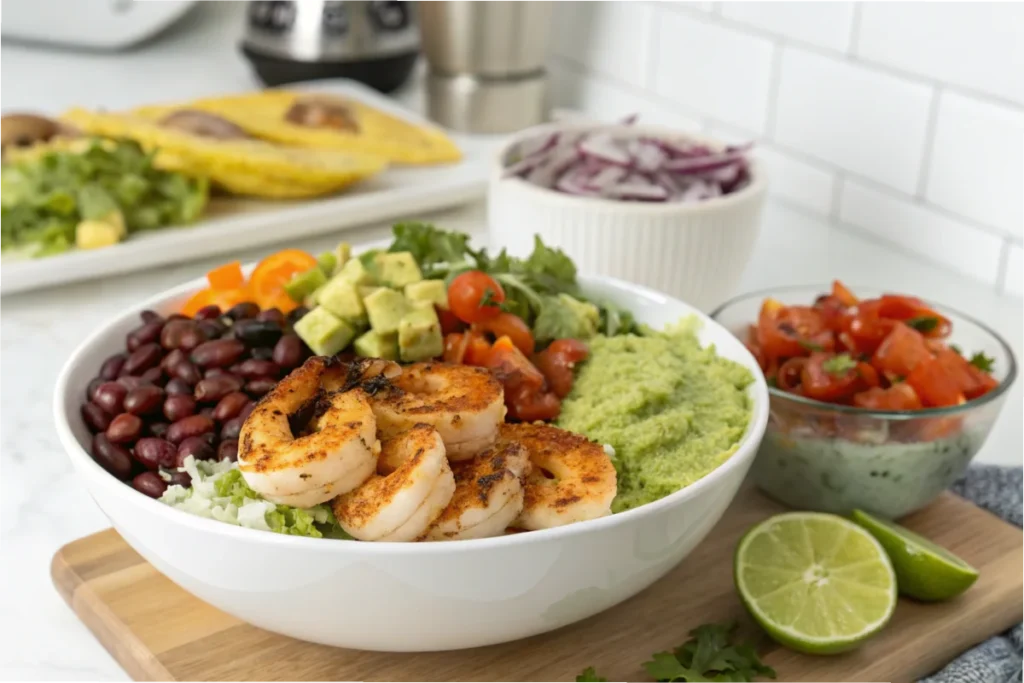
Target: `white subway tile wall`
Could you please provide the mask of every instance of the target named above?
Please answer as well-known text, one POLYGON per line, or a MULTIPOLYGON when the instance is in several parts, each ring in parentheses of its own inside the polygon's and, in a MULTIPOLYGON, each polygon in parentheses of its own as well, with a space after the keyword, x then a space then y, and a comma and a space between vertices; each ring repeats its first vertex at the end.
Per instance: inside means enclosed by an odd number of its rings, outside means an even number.
POLYGON ((557 2, 551 74, 553 106, 576 109, 593 118, 612 120, 638 112, 644 121, 701 133, 730 142, 756 140, 758 160, 769 173, 771 195, 778 200, 829 219, 837 229, 856 231, 968 275, 1011 294, 1022 295, 1022 245, 1024 241, 1024 20, 1023 3, 691 2, 557 2))

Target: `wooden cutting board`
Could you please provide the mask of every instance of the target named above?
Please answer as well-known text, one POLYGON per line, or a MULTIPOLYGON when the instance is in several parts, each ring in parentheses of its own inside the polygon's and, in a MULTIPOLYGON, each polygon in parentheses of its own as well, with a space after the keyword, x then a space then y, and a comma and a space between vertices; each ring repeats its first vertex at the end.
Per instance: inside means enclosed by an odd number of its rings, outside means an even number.
POLYGON ((853 653, 830 657, 804 657, 773 645, 750 624, 734 592, 731 569, 734 546, 746 528, 783 508, 746 488, 711 534, 680 566, 642 594, 585 622, 518 642, 464 651, 403 655, 338 649, 301 642, 254 628, 196 599, 155 570, 110 529, 63 546, 53 559, 52 576, 57 589, 110 653, 136 680, 368 680, 573 681, 576 674, 591 664, 611 681, 650 681, 640 665, 654 652, 671 649, 685 641, 688 631, 701 624, 737 619, 745 635, 756 640, 766 662, 777 669, 780 681, 912 681, 940 667, 962 651, 1022 620, 1022 531, 948 492, 931 506, 905 520, 906 525, 950 549, 981 570, 980 579, 966 594, 948 603, 928 605, 902 600, 890 625, 879 636, 853 653))

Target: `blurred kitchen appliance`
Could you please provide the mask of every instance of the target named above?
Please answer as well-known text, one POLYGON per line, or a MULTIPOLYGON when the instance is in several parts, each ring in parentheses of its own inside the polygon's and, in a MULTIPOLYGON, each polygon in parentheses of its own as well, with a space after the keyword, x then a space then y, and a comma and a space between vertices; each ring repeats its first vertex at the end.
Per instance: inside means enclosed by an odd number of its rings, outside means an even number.
POLYGON ((442 125, 460 131, 475 133, 506 133, 540 123, 545 117, 547 75, 545 69, 553 6, 552 2, 499 0, 490 2, 451 1, 420 3, 423 50, 428 62, 427 91, 428 115, 442 125))
POLYGON ((195 0, 170 0, 163 2, 134 2, 130 0, 8 0, 3 3, 3 15, 0 31, 4 39, 9 39, 103 50, 116 50, 126 48, 153 36, 168 27, 195 5, 195 0))
POLYGON ((406 81, 415 65, 420 43, 415 3, 398 1, 306 0, 295 2, 274 0, 249 2, 245 31, 241 49, 262 81, 271 86, 300 81, 329 78, 348 78, 361 82, 382 92, 392 92, 406 81))

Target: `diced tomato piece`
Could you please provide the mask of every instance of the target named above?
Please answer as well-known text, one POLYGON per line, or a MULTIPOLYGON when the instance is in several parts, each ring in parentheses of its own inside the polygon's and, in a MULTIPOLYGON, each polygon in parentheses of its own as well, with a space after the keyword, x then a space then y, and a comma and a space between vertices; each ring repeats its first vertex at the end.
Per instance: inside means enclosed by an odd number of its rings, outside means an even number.
POLYGON ((976 398, 986 393, 997 386, 998 382, 989 374, 972 365, 963 357, 947 347, 943 347, 936 354, 936 359, 946 372, 953 380, 967 399, 976 398))
POLYGON ((492 345, 485 337, 471 332, 467 332, 468 342, 463 360, 464 364, 476 366, 484 366, 487 361, 492 345))
POLYGON ((545 383, 545 377, 513 343, 509 337, 501 337, 496 341, 487 354, 483 366, 489 368, 504 385, 507 393, 525 387, 531 389, 536 392, 541 390, 545 383))
POLYGON ((842 331, 837 336, 837 344, 836 349, 841 352, 845 351, 854 356, 859 356, 860 352, 855 341, 850 333, 846 331, 842 331))
POLYGON ((864 385, 871 387, 878 387, 880 384, 880 379, 879 374, 873 366, 865 362, 857 362, 857 371, 863 381, 864 385))
POLYGON ((446 335, 453 333, 462 332, 467 326, 454 313, 449 310, 435 306, 441 327, 442 333, 446 335))
POLYGON ((889 294, 885 294, 879 300, 879 317, 890 319, 915 322, 915 328, 925 336, 933 338, 942 338, 947 337, 952 327, 949 320, 932 309, 927 303, 916 297, 889 294))
POLYGON ((823 318, 827 327, 834 332, 839 332, 845 329, 845 321, 847 314, 847 306, 834 296, 830 295, 822 295, 816 300, 813 307, 823 318))
POLYGON ((845 322, 845 330, 860 354, 870 354, 874 352, 882 341, 891 331, 895 325, 895 321, 882 318, 879 314, 879 300, 868 300, 860 303, 855 307, 849 310, 845 322))
POLYGON ((834 347, 834 336, 827 326, 824 317, 812 307, 804 306, 784 306, 776 300, 768 299, 762 306, 758 324, 758 342, 766 358, 785 358, 808 355, 812 351, 819 350, 831 351, 834 347))
POLYGON ((849 359, 847 363, 839 363, 840 358, 833 353, 813 352, 801 370, 801 392, 807 397, 822 401, 833 402, 843 402, 864 386, 857 370, 856 363, 849 359))
POLYGON ((880 344, 872 357, 871 363, 876 369, 893 373, 905 377, 920 363, 933 357, 920 333, 901 322, 895 322, 891 331, 880 344))
POLYGON ((486 366, 489 353, 492 345, 483 337, 470 331, 460 333, 452 333, 445 336, 445 347, 443 360, 450 363, 480 366, 486 366))
POLYGON ((886 389, 875 387, 853 395, 853 405, 860 407, 874 410, 895 411, 920 410, 923 406, 921 400, 911 386, 903 382, 886 389))
POLYGON ((589 355, 589 348, 585 342, 575 339, 567 338, 554 340, 546 350, 571 362, 580 362, 586 360, 589 355))
POLYGON ((442 358, 445 363, 462 364, 466 349, 468 345, 468 335, 456 332, 445 335, 444 340, 444 349, 442 358))
POLYGON ((959 405, 965 401, 964 395, 954 376, 950 374, 939 360, 930 356, 928 359, 918 363, 907 376, 906 383, 913 387, 925 405, 935 407, 959 405))
POLYGON ((964 393, 968 399, 973 399, 983 395, 996 388, 1000 384, 992 375, 977 368, 971 364, 969 370, 974 378, 975 382, 974 388, 970 389, 970 393, 964 393))
POLYGON ((858 304, 858 299, 840 280, 834 280, 832 287, 832 296, 839 300, 844 306, 850 307, 858 304))
POLYGON ((520 421, 529 422, 541 420, 548 421, 555 419, 560 414, 561 402, 553 392, 532 391, 525 386, 506 394, 506 401, 509 417, 520 421))
POLYGON ((479 333, 492 335, 496 338, 508 337, 519 350, 527 356, 533 355, 535 344, 534 338, 529 326, 519 317, 510 313, 502 312, 490 319, 477 322, 473 324, 471 329, 479 333))
POLYGON ((801 374, 807 362, 807 358, 799 357, 789 359, 780 365, 775 377, 777 386, 784 391, 792 392, 800 386, 801 382, 801 374))

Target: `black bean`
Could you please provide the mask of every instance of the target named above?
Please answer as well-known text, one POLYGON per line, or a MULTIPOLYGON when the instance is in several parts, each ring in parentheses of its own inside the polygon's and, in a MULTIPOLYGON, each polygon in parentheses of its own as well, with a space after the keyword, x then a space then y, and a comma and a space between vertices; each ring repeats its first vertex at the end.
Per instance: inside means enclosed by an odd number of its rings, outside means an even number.
POLYGON ((226 315, 234 320, 239 320, 253 318, 260 313, 260 308, 257 304, 250 302, 245 302, 237 304, 227 311, 226 315))
POLYGON ((176 377, 168 381, 165 387, 165 390, 168 395, 186 395, 191 397, 193 390, 191 386, 186 382, 176 377))
POLYGON ((237 461, 238 455, 238 443, 237 439, 228 439, 230 440, 225 440, 220 443, 217 450, 217 459, 221 461, 227 460, 233 462, 237 461))
POLYGON ((150 310, 144 310, 139 314, 140 318, 143 323, 149 323, 157 321, 163 321, 164 319, 160 314, 154 311, 150 310))
POLYGON ((248 319, 236 322, 233 329, 234 336, 243 342, 249 347, 273 346, 280 338, 283 332, 280 324, 272 321, 248 319))
POLYGON ((181 394, 173 394, 166 397, 163 403, 163 413, 168 420, 172 423, 194 414, 196 410, 196 401, 191 395, 181 394))
POLYGON ((214 458, 216 454, 211 442, 205 436, 194 436, 186 438, 178 445, 176 455, 176 466, 181 467, 186 457, 190 455, 194 457, 198 460, 205 460, 214 458))
POLYGON ((229 366, 238 360, 245 351, 245 343, 235 339, 220 339, 203 343, 193 350, 190 356, 191 361, 200 367, 204 368, 229 366))
POLYGON ((222 312, 219 306, 211 304, 201 308, 195 313, 194 318, 196 320, 204 320, 215 319, 221 316, 222 312))
POLYGON ((236 417, 225 422, 220 433, 221 440, 237 440, 244 421, 236 417))
POLYGON ((250 358, 256 360, 273 360, 273 348, 269 347, 257 347, 250 349, 249 354, 250 358))

